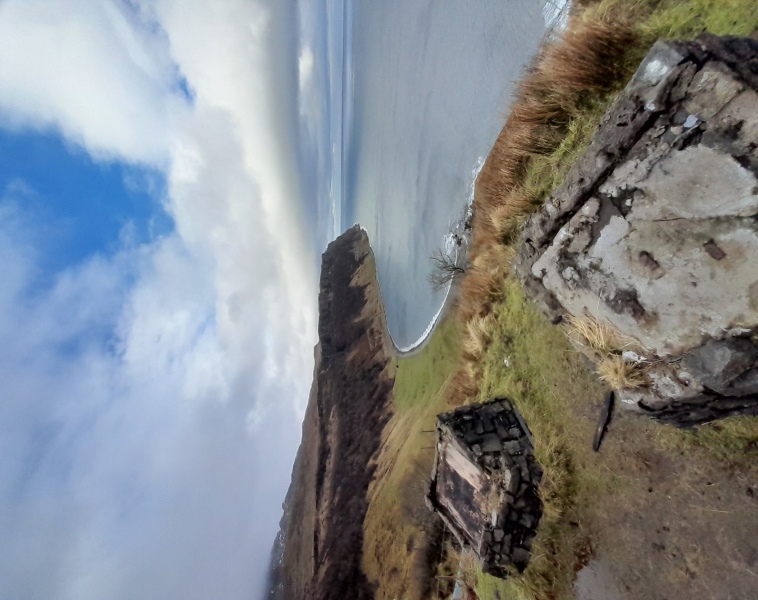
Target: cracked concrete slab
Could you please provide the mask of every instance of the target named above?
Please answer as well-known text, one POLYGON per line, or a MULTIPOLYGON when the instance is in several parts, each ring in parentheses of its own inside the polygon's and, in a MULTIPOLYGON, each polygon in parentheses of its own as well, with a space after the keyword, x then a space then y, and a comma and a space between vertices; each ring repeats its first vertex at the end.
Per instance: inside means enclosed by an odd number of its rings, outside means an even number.
MULTIPOLYGON (((758 78, 733 56, 750 51, 758 58, 758 41, 708 36, 694 43, 657 43, 629 86, 609 111, 592 144, 570 172, 566 182, 526 224, 516 266, 530 295, 550 316, 581 315, 610 324, 623 335, 635 340, 651 360, 662 366, 651 369, 649 387, 622 395, 624 403, 657 414, 681 414, 692 420, 706 420, 715 415, 706 405, 733 406, 724 400, 723 390, 752 390, 758 364, 746 366, 733 376, 744 380, 737 389, 722 381, 721 392, 695 382, 675 364, 683 356, 707 344, 727 344, 736 337, 758 348, 758 102, 758 78), (634 136, 619 127, 618 123, 635 123, 634 136), (640 108, 652 114, 640 119, 640 108)), ((758 395, 743 392, 735 410, 758 410, 758 395)))

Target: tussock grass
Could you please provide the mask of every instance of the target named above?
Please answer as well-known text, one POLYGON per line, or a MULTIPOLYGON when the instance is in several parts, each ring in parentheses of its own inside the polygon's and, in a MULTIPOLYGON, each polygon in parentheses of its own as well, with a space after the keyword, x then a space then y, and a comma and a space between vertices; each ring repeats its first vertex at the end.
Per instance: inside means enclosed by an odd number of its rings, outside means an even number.
POLYGON ((572 17, 567 31, 559 41, 546 43, 528 73, 518 85, 509 116, 479 177, 475 202, 473 254, 477 254, 477 246, 488 242, 494 237, 502 242, 512 228, 510 222, 535 210, 545 197, 562 179, 573 160, 594 131, 599 121, 598 98, 619 87, 622 76, 628 72, 626 53, 636 42, 638 34, 631 24, 600 13, 594 18, 572 17))
POLYGON ((644 365, 629 361, 620 355, 611 354, 602 358, 596 367, 600 378, 604 381, 614 390, 630 389, 634 389, 647 386, 650 383, 644 365))
POLYGON ((570 340, 590 352, 600 357, 615 353, 619 353, 625 350, 638 350, 638 345, 636 340, 621 333, 607 322, 601 322, 588 315, 576 316, 568 315, 566 319, 566 331, 570 340))
POLYGON ((485 316, 490 313, 493 305, 499 294, 498 278, 494 273, 478 267, 474 264, 466 273, 461 282, 459 290, 459 302, 458 309, 463 321, 467 322, 478 316, 485 316))

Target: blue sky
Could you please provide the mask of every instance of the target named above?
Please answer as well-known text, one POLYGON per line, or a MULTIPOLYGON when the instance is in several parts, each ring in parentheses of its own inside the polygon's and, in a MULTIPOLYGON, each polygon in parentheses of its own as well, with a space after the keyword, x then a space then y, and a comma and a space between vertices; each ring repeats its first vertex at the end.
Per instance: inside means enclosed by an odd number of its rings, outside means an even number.
POLYGON ((310 388, 316 332, 319 252, 340 225, 330 220, 332 170, 328 91, 341 67, 327 53, 326 35, 335 1, 225 0, 5 0, 0 6, 0 380, 0 597, 57 599, 250 598, 261 592, 310 388))
POLYGON ((131 235, 134 242, 144 243, 171 232, 173 223, 163 204, 166 192, 166 179, 159 169, 113 161, 97 162, 82 148, 66 142, 65 138, 55 133, 25 129, 13 132, 0 129, 0 188, 14 198, 19 207, 34 217, 40 229, 45 228, 49 234, 42 248, 43 270, 51 276, 70 265, 78 263, 97 253, 109 253, 115 250, 122 235, 131 235))

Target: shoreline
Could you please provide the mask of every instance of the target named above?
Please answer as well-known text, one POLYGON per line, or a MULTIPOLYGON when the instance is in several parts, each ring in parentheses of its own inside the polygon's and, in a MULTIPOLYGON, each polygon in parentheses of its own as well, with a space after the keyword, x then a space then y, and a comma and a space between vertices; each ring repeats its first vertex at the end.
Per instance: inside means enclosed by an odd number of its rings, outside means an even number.
POLYGON ((452 307, 456 304, 458 295, 458 285, 454 280, 448 285, 445 297, 441 305, 420 338, 410 346, 399 347, 394 340, 390 332, 387 321, 386 304, 376 268, 376 261, 373 249, 370 242, 370 237, 367 230, 358 224, 352 227, 358 227, 366 237, 372 262, 374 266, 375 279, 381 305, 383 336, 382 336, 388 355, 398 358, 408 358, 419 354, 427 345, 439 323, 448 316, 452 307))
MULTIPOLYGON (((420 337, 413 343, 404 347, 399 347, 392 337, 386 322, 386 308, 385 312, 385 331, 390 340, 394 356, 407 358, 417 355, 425 348, 432 336, 437 326, 449 313, 451 307, 456 303, 458 294, 457 285, 457 277, 448 284, 443 301, 439 308, 420 337)), ((452 239, 452 234, 460 231, 459 235, 465 240, 465 247, 463 251, 467 254, 470 246, 470 233, 466 232, 466 225, 471 223, 475 196, 477 179, 485 163, 486 158, 479 156, 470 172, 471 178, 470 187, 462 219, 451 230, 446 237, 446 251, 451 251, 447 246, 447 240, 452 239)), ((377 273, 377 283, 381 292, 381 286, 377 273)), ((368 231, 361 226, 362 230, 368 235, 368 231)), ((382 305, 386 306, 382 295, 382 305)))
POLYGON ((448 287, 445 297, 440 307, 423 334, 414 344, 402 348, 397 346, 386 325, 386 312, 385 315, 385 332, 389 339, 394 356, 398 358, 409 358, 417 355, 427 346, 437 327, 449 314, 451 309, 455 305, 457 298, 457 283, 451 282, 448 287))

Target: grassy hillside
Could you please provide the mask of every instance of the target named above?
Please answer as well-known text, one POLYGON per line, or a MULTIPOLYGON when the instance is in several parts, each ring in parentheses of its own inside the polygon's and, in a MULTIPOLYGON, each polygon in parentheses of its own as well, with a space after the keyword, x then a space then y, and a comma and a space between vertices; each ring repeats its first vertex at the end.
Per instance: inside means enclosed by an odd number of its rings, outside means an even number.
MULTIPOLYGON (((423 505, 423 494, 431 464, 434 415, 453 406, 504 395, 513 399, 534 432, 537 456, 546 471, 542 489, 545 512, 529 569, 505 582, 475 572, 467 574, 480 599, 546 599, 571 597, 575 572, 596 554, 627 570, 631 597, 654 587, 666 598, 712 597, 715 588, 737 597, 751 589, 749 556, 738 549, 757 535, 751 516, 752 482, 758 477, 758 426, 755 419, 733 419, 692 432, 681 432, 626 415, 617 416, 600 455, 589 448, 605 386, 570 347, 562 330, 548 323, 529 303, 508 270, 521 224, 561 182, 592 136, 601 118, 657 38, 692 38, 702 32, 748 35, 758 28, 758 4, 752 0, 604 0, 580 3, 562 39, 547 44, 520 83, 508 119, 478 179, 475 199, 474 236, 469 269, 461 283, 458 313, 439 327, 427 349, 415 358, 398 360, 395 393, 396 413, 386 430, 365 524, 364 570, 379 586, 378 598, 429 598, 446 588, 447 579, 433 579, 435 556, 445 558, 439 532, 423 505)), ((445 575, 458 566, 449 556, 438 572, 445 575)))
POLYGON ((436 415, 447 410, 445 390, 459 358, 459 336, 454 319, 446 319, 436 329, 427 347, 415 357, 397 359, 394 390, 395 412, 385 431, 382 450, 377 467, 377 476, 369 490, 370 506, 365 521, 364 568, 370 580, 379 582, 378 598, 424 598, 429 592, 429 572, 435 570, 441 555, 440 528, 424 504, 424 497, 433 462, 435 437, 433 433, 436 415))

